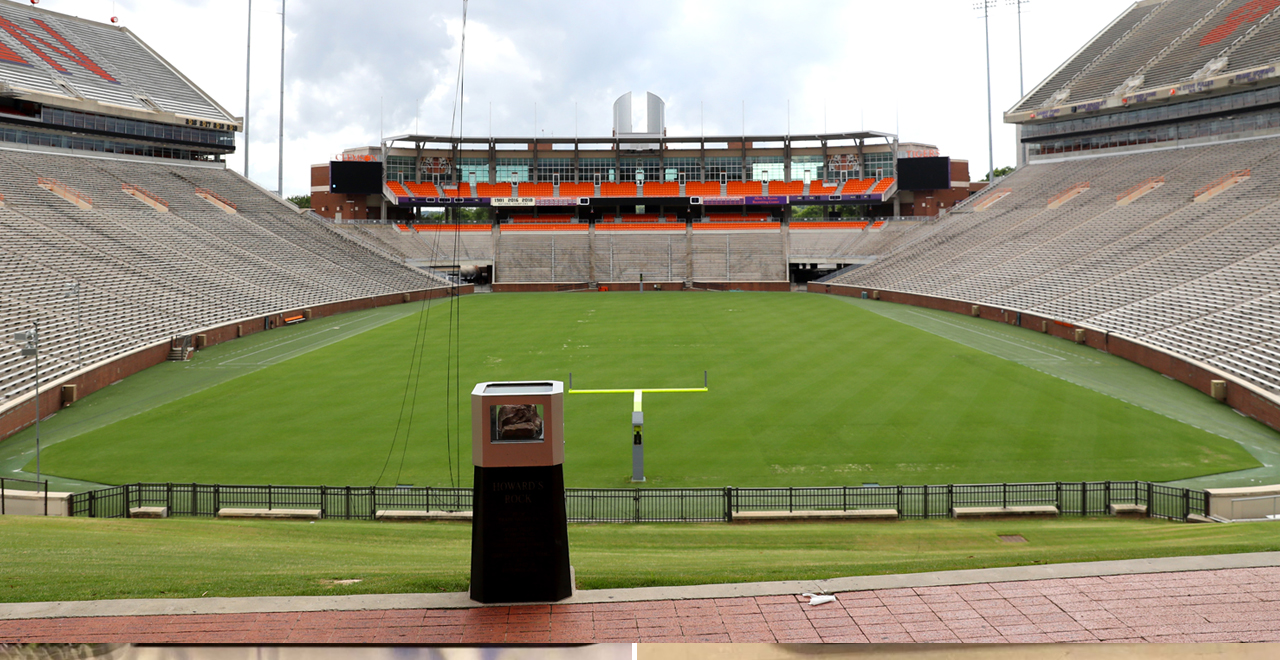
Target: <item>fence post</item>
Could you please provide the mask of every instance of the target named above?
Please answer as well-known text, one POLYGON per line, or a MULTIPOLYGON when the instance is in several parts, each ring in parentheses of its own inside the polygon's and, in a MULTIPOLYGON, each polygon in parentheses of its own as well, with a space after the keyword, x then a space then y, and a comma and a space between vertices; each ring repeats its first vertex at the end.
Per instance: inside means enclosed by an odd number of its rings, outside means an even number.
POLYGON ((272 510, 273 506, 272 497, 272 485, 268 483, 267 488, 267 497, 268 511, 272 510))
POLYGON ((344 506, 345 511, 344 515, 344 519, 349 520, 351 515, 351 488, 349 485, 345 487, 344 506))
POLYGON ((123 485, 124 491, 124 518, 131 518, 130 509, 130 488, 128 484, 123 485))
POLYGON ((327 492, 327 487, 324 485, 320 485, 320 514, 322 519, 327 518, 326 512, 327 492))
POLYGON ((376 516, 376 506, 375 502, 376 494, 376 486, 370 486, 369 489, 370 494, 368 499, 369 503, 368 518, 366 519, 373 520, 376 516))
POLYGON ((90 496, 89 501, 89 517, 96 517, 96 491, 92 490, 88 492, 90 496))
POLYGON ((842 510, 846 512, 848 511, 848 486, 842 486, 842 510))
POLYGON ((1087 516, 1088 514, 1087 504, 1088 500, 1088 493, 1087 482, 1082 481, 1081 484, 1082 488, 1081 503, 1081 513, 1082 517, 1087 516))
POLYGON ((1188 520, 1190 515, 1190 489, 1183 488, 1183 493, 1184 513, 1183 518, 1184 522, 1188 520))
POLYGON ((947 488, 947 504, 946 509, 948 513, 954 508, 954 493, 953 484, 948 483, 947 488))
POLYGON ((924 518, 926 519, 930 518, 929 498, 929 487, 926 483, 926 485, 922 486, 923 490, 923 504, 924 518))
POLYGON ((794 512, 794 500, 793 496, 794 492, 794 487, 788 487, 788 512, 794 512))
POLYGON ((1055 496, 1056 504, 1061 512, 1065 508, 1065 502, 1063 498, 1062 483, 1061 481, 1055 482, 1055 496))
POLYGON ((6 507, 6 503, 7 497, 5 493, 5 482, 4 478, 0 478, 0 515, 5 515, 6 507))
POLYGON ((173 495, 173 486, 172 482, 166 482, 166 499, 165 504, 168 515, 172 515, 172 511, 173 507, 172 503, 173 495))
POLYGON ((733 487, 725 487, 724 491, 725 499, 725 510, 724 517, 726 522, 733 522, 733 501, 734 491, 733 487))
POLYGON ((47 517, 48 515, 48 482, 47 478, 44 482, 44 516, 47 517))
POLYGON ((634 522, 640 522, 640 489, 636 487, 633 491, 634 515, 634 522))
POLYGON ((213 484, 213 513, 216 517, 220 509, 220 484, 213 484))
POLYGON ((1152 517, 1154 512, 1153 490, 1153 486, 1151 482, 1146 482, 1147 517, 1152 517))
POLYGON ((1007 497, 1008 487, 1008 483, 1002 483, 1002 508, 1008 508, 1007 497))
POLYGON ((906 513, 903 504, 903 488, 900 483, 897 487, 896 498, 897 496, 897 506, 899 513, 899 519, 906 519, 906 513))
POLYGON ((199 515, 198 504, 198 485, 194 482, 191 483, 191 515, 195 516, 199 515))
POLYGON ((1104 499, 1102 511, 1105 514, 1109 513, 1111 506, 1111 480, 1104 481, 1104 499))

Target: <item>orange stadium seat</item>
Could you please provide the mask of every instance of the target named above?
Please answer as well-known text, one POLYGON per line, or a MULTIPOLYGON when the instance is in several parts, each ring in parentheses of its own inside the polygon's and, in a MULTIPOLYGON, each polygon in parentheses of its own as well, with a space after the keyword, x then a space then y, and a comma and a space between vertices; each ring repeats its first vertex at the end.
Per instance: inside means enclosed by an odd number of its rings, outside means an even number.
POLYGON ((773 181, 768 183, 768 195, 780 195, 795 196, 803 194, 804 184, 802 181, 793 181, 789 182, 773 181))
POLYGON ((871 193, 883 193, 889 189, 895 181, 894 177, 889 177, 878 181, 871 190, 871 193))
POLYGON ((730 181, 727 185, 727 190, 728 196, 749 196, 747 195, 759 196, 763 194, 762 189, 762 183, 758 181, 730 181))
POLYGON ((518 184, 518 191, 517 196, 522 197, 550 197, 554 196, 554 185, 551 183, 535 183, 523 182, 518 184))
POLYGON ((482 198, 501 197, 511 197, 511 183, 505 183, 491 184, 487 183, 477 183, 477 196, 482 198))
POLYGON ((435 184, 430 182, 422 183, 407 182, 404 185, 412 196, 419 197, 440 197, 441 195, 435 184))
POLYGON ((591 197, 595 195, 595 185, 592 183, 561 183, 559 189, 559 196, 564 197, 591 197))
POLYGON ((874 185, 875 179, 850 179, 844 185, 841 191, 842 195, 866 194, 870 188, 874 185))
POLYGON ((832 187, 824 185, 824 182, 818 181, 814 181, 810 182, 809 195, 828 195, 837 194, 839 186, 832 187))
POLYGON ((456 188, 446 188, 442 190, 442 196, 449 197, 472 197, 469 183, 464 182, 459 184, 456 188))
POLYGON ((678 182, 646 182, 643 186, 643 195, 647 197, 678 197, 680 194, 678 182))
POLYGON ((621 216, 621 222, 628 223, 658 223, 661 219, 660 215, 655 213, 656 214, 625 214, 621 216))
POLYGON ((688 181, 685 186, 686 195, 690 196, 711 197, 716 197, 721 196, 721 185, 719 182, 705 181, 688 181))
POLYGON ((610 182, 605 182, 601 184, 601 196, 606 197, 637 197, 637 185, 633 182, 626 182, 622 183, 610 182))
POLYGON ((520 215, 512 215, 510 219, 514 223, 549 223, 553 224, 558 223, 569 223, 573 221, 573 214, 544 214, 536 217, 532 215, 524 214, 520 215))
POLYGON ((393 194, 399 197, 408 197, 410 195, 398 181, 387 181, 386 184, 393 194))
POLYGON ((735 223, 768 221, 772 219, 772 215, 765 213, 749 213, 745 215, 733 213, 720 214, 718 213, 713 213, 708 216, 708 220, 715 223, 726 222, 735 223))

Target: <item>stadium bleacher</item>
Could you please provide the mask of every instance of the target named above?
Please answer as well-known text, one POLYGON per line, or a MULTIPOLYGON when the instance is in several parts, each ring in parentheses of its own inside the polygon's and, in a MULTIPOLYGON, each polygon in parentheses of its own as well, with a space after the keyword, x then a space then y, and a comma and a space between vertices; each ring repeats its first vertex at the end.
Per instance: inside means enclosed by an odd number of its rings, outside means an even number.
POLYGON ((956 213, 914 233, 879 261, 833 278, 830 282, 941 297, 1028 312, 1074 324, 1082 324, 1143 341, 1222 370, 1272 392, 1280 392, 1280 204, 1280 137, 1232 143, 1033 163, 1023 167, 1000 184, 1012 191, 999 204, 980 212, 956 213), (1236 185, 1209 199, 1196 201, 1195 193, 1234 174, 1236 185), (1134 186, 1163 176, 1163 183, 1127 205, 1118 203, 1134 186), (1046 203, 1058 192, 1073 189, 1087 176, 1090 187, 1055 209, 1046 203))
MULTIPOLYGON (((310 215, 302 215, 219 165, 207 166, 125 161, 9 150, 0 151, 0 187, 6 203, 0 210, 0 262, 3 332, 22 331, 38 320, 42 329, 41 380, 48 383, 77 369, 76 338, 81 337, 84 367, 101 362, 127 351, 205 327, 324 303, 444 286, 444 279, 402 265, 345 236, 310 215), (90 209, 82 208, 38 185, 40 178, 55 180, 93 201, 90 209), (230 215, 196 195, 201 188, 235 204, 238 213, 230 215), (133 186, 168 204, 165 214, 131 195, 124 187, 133 186), (81 324, 77 324, 77 302, 64 294, 71 283, 80 283, 81 324)), ((34 384, 34 364, 17 358, 17 346, 4 342, 0 349, 0 402, 22 394, 34 384)))

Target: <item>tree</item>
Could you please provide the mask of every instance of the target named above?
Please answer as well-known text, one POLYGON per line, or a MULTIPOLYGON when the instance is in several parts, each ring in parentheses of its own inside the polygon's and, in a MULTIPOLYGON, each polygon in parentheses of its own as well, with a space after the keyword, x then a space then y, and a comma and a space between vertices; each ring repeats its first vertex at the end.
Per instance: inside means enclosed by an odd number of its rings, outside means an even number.
MULTIPOLYGON (((998 178, 1005 176, 1013 172, 1015 168, 1011 166, 1007 166, 1009 167, 996 168, 994 172, 995 177, 998 178)), ((988 177, 984 177, 981 181, 988 181, 988 177)))
POLYGON ((311 209, 311 199, 310 195, 299 195, 297 196, 291 196, 286 199, 301 209, 311 209))

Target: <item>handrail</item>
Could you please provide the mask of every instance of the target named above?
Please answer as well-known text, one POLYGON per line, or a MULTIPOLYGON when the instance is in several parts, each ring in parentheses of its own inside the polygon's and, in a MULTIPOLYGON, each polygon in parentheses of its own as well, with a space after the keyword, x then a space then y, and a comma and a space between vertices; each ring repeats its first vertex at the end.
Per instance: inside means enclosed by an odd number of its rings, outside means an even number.
POLYGON ((1162 176, 1155 176, 1147 179, 1133 186, 1121 194, 1117 195, 1116 199, 1119 200, 1123 199, 1134 193, 1145 186, 1156 183, 1164 183, 1166 179, 1162 176))
POLYGON ((1050 198, 1049 203, 1051 204, 1076 192, 1089 189, 1091 187, 1090 182, 1079 182, 1050 198))
POLYGON ((1251 168, 1240 170, 1232 171, 1198 190, 1194 193, 1193 197, 1199 197, 1214 188, 1221 185, 1234 178, 1241 177, 1247 177, 1251 176, 1251 168))
POLYGON ((149 191, 134 184, 127 183, 123 183, 122 186, 123 191, 136 193, 146 197, 159 204, 167 208, 169 205, 167 201, 154 194, 149 191))
POLYGON ((37 177, 37 185, 44 187, 56 193, 60 191, 64 194, 75 198, 91 206, 93 202, 91 197, 55 179, 44 177, 37 177))
POLYGON ((238 209, 236 204, 216 193, 210 190, 203 188, 196 188, 196 194, 208 196, 233 209, 238 209))

